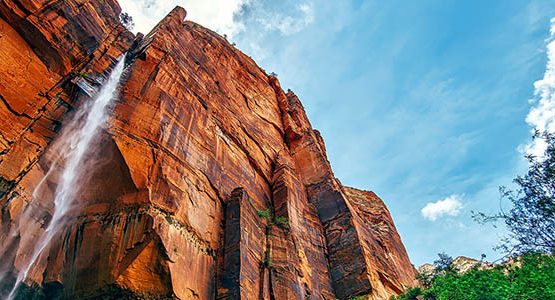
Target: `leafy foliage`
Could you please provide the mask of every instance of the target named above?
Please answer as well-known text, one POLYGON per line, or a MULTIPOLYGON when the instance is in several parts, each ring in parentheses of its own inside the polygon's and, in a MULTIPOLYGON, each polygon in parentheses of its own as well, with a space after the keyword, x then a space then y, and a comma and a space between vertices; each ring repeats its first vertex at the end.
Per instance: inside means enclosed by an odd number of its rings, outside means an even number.
POLYGON ((283 229, 288 229, 290 228, 289 223, 287 218, 283 216, 279 216, 274 219, 276 220, 274 220, 277 225, 283 229))
POLYGON ((271 219, 271 213, 269 209, 263 209, 265 210, 261 210, 257 211, 257 215, 262 218, 271 219))
POLYGON ((413 300, 420 296, 421 299, 432 300, 483 300, 550 299, 555 299, 555 257, 538 253, 527 253, 521 257, 495 267, 487 269, 474 268, 467 272, 462 274, 458 272, 453 268, 445 269, 436 268, 430 286, 425 289, 415 288, 408 290, 405 294, 391 298, 395 300, 413 300))
POLYGON ((357 296, 349 298, 349 300, 366 300, 368 299, 368 295, 359 295, 361 296, 357 296))
POLYGON ((78 74, 77 72, 77 77, 83 78, 84 79, 88 79, 90 75, 88 73, 84 72, 79 72, 78 74))
POLYGON ((269 269, 271 269, 273 266, 273 264, 271 260, 269 251, 268 250, 265 254, 264 261, 264 267, 265 267, 269 269))
POLYGON ((474 269, 464 274, 459 274, 451 272, 437 277, 433 282, 431 287, 423 293, 426 299, 458 299, 462 300, 483 299, 508 299, 509 282, 500 268, 493 268, 495 269, 485 270, 474 269))
POLYGON ((134 28, 135 24, 133 20, 132 16, 125 12, 124 12, 120 14, 119 18, 122 25, 129 30, 131 30, 134 28))
POLYGON ((515 190, 509 190, 504 187, 500 188, 502 198, 510 201, 513 207, 507 212, 501 210, 497 215, 487 215, 483 213, 474 214, 475 219, 484 223, 503 220, 510 233, 508 237, 502 241, 500 248, 509 254, 514 253, 518 254, 533 251, 537 251, 555 254, 555 136, 551 134, 545 134, 536 133, 534 139, 544 139, 547 145, 544 156, 540 158, 530 155, 526 157, 529 162, 529 169, 526 175, 517 177, 513 182, 519 187, 515 190))
MULTIPOLYGON (((501 187, 502 199, 510 200, 511 206, 509 211, 500 210, 499 214, 489 215, 482 213, 474 213, 474 218, 483 223, 487 223, 502 220, 509 230, 509 236, 502 240, 500 247, 509 256, 515 257, 501 265, 489 268, 476 267, 463 274, 452 265, 453 259, 444 253, 439 254, 439 259, 434 262, 434 271, 428 274, 420 274, 418 278, 421 282, 423 289, 414 288, 397 297, 391 297, 395 300, 423 299, 428 300, 505 300, 528 299, 532 300, 555 299, 555 136, 551 134, 535 134, 534 139, 543 139, 547 145, 543 157, 526 156, 530 166, 526 175, 517 177, 514 181, 517 187, 516 191, 501 187)), ((482 260, 486 257, 482 254, 482 260)))
POLYGON ((438 272, 442 274, 445 273, 452 273, 457 271, 456 267, 453 264, 453 258, 445 253, 439 253, 438 255, 439 259, 435 261, 434 260, 434 265, 436 272, 438 272))
POLYGON ((277 216, 273 217, 271 212, 270 209, 265 209, 263 210, 259 210, 257 211, 257 215, 262 218, 266 219, 270 222, 266 225, 270 227, 276 225, 281 228, 285 230, 289 230, 290 228, 289 222, 286 216, 277 216))
POLYGON ((422 289, 418 287, 414 287, 416 288, 411 288, 408 290, 403 294, 396 297, 394 296, 391 297, 390 300, 417 300, 419 299, 418 296, 422 296, 422 289))
POLYGON ((555 257, 534 253, 522 257, 509 269, 508 278, 511 283, 510 290, 511 299, 555 299, 555 257))

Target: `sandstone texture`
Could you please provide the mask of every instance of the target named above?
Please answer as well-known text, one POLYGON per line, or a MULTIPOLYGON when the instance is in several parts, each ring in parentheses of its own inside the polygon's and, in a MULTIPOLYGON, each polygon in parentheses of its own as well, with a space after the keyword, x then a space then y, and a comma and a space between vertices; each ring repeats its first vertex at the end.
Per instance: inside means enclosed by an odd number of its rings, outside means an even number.
POLYGON ((197 24, 185 20, 186 10, 177 7, 146 36, 129 33, 119 22, 120 7, 115 0, 92 1, 80 0, 1 0, 0 5, 0 246, 4 254, 0 259, 0 271, 8 270, 0 281, 0 298, 4 298, 51 217, 59 170, 49 171, 56 157, 55 139, 64 123, 94 91, 95 78, 105 77, 120 56, 126 53, 127 68, 117 103, 88 160, 90 169, 84 185, 79 187, 79 206, 73 214, 71 225, 51 243, 30 272, 20 293, 27 298, 48 299, 344 299, 367 294, 369 299, 386 299, 416 284, 413 268, 386 206, 375 194, 343 186, 333 174, 320 133, 312 127, 296 94, 283 91, 276 77, 267 75, 256 63, 217 34, 197 24))

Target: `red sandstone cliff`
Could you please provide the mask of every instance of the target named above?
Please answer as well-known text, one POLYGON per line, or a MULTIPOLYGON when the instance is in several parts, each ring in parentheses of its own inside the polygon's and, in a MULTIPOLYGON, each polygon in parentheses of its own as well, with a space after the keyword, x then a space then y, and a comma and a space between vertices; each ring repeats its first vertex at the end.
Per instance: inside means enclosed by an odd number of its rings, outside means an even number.
POLYGON ((252 60, 215 33, 185 19, 185 10, 178 7, 147 36, 135 38, 118 23, 120 8, 115 0, 96 1, 76 0, 0 0, 0 7, 0 206, 0 245, 5 253, 0 260, 0 270, 10 270, 0 284, 0 296, 9 287, 50 217, 58 176, 57 172, 46 174, 56 154, 49 146, 73 108, 90 98, 77 84, 81 74, 106 74, 119 56, 129 49, 127 73, 121 89, 121 95, 99 142, 100 152, 90 154, 100 161, 79 191, 79 211, 66 231, 51 245, 33 268, 25 283, 30 292, 50 298, 127 299, 346 299, 359 295, 369 295, 369 299, 385 299, 414 284, 415 273, 386 207, 374 193, 344 187, 333 175, 321 136, 310 124, 299 100, 292 92, 283 92, 276 78, 265 74, 252 60), (42 179, 48 183, 39 190, 34 189, 42 179))

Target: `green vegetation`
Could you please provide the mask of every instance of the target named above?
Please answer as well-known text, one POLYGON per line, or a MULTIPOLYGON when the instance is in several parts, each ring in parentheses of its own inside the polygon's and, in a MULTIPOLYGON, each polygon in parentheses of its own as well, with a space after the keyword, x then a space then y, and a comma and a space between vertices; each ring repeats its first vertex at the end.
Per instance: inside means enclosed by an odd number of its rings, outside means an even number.
POLYGON ((283 216, 278 216, 274 218, 272 215, 271 211, 269 209, 266 209, 262 210, 258 210, 256 214, 260 217, 268 220, 268 222, 267 226, 270 227, 274 225, 276 225, 281 228, 285 230, 289 230, 290 229, 289 224, 287 217, 283 216))
POLYGON ((349 300, 366 300, 368 299, 368 295, 359 295, 361 296, 357 296, 349 298, 349 300))
POLYGON ((128 13, 124 12, 120 14, 119 19, 120 17, 120 22, 126 29, 131 30, 134 28, 135 24, 133 18, 128 13))
POLYGON ((88 79, 89 78, 89 74, 85 72, 80 72, 76 75, 79 77, 84 79, 88 79))
POLYGON ((287 218, 283 216, 279 216, 275 218, 274 223, 278 226, 283 229, 289 229, 289 223, 287 218))
POLYGON ((268 250, 265 254, 264 262, 264 266, 269 269, 272 268, 273 265, 271 260, 269 251, 268 250))
POLYGON ((426 300, 500 300, 535 299, 539 300, 548 299, 555 299, 555 256, 538 253, 528 253, 516 259, 511 260, 502 265, 490 268, 474 268, 467 272, 462 274, 454 268, 443 269, 436 263, 436 268, 431 277, 428 288, 414 288, 409 290, 404 294, 390 299, 397 300, 415 300, 418 296, 426 300))
POLYGON ((532 300, 555 299, 555 135, 536 132, 534 139, 542 139, 547 143, 547 147, 542 157, 526 156, 530 166, 526 175, 517 177, 514 181, 517 187, 516 191, 500 187, 502 200, 508 200, 511 207, 507 210, 502 209, 497 214, 489 215, 482 213, 474 213, 474 218, 481 223, 488 223, 502 221, 509 231, 509 235, 502 239, 498 249, 502 249, 508 259, 502 264, 491 267, 476 267, 463 274, 452 265, 453 259, 445 254, 439 254, 439 259, 434 263, 435 269, 427 274, 420 274, 418 278, 422 287, 410 289, 404 294, 390 299, 397 300, 412 300, 416 299, 433 300, 506 300, 528 299, 532 300))
POLYGON ((414 288, 411 288, 408 290, 403 294, 396 297, 392 297, 389 299, 398 300, 414 300, 419 299, 416 297, 421 296, 422 298, 422 293, 423 293, 422 289, 418 287, 414 288))
POLYGON ((510 190, 504 187, 500 188, 502 199, 509 200, 511 205, 508 211, 502 210, 493 216, 478 212, 474 214, 475 219, 483 223, 494 222, 499 220, 504 222, 510 234, 500 242, 499 248, 509 255, 518 255, 523 253, 536 251, 555 254, 555 136, 551 134, 535 132, 534 139, 540 139, 546 142, 547 147, 542 157, 538 158, 531 155, 526 156, 529 163, 529 171, 523 176, 519 176, 513 181, 517 186, 517 190, 510 190))
POLYGON ((257 215, 262 218, 269 219, 271 219, 271 213, 269 209, 263 209, 265 210, 261 210, 257 211, 257 215))

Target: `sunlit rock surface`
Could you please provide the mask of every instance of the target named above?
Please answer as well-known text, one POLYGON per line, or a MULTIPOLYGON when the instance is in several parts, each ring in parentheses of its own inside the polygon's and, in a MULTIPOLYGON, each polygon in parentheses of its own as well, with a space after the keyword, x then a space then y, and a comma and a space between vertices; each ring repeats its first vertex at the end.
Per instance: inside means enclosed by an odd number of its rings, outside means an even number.
POLYGON ((19 269, 33 250, 33 243, 50 220, 59 171, 45 174, 57 155, 50 145, 74 107, 87 99, 98 78, 110 71, 119 56, 126 52, 129 66, 111 118, 87 161, 95 166, 77 188, 79 197, 71 224, 46 250, 27 278, 23 292, 40 297, 127 299, 346 299, 359 295, 369 295, 369 299, 385 299, 413 285, 415 272, 384 203, 373 193, 344 187, 333 175, 320 134, 312 128, 298 98, 291 92, 283 92, 276 77, 268 76, 257 64, 217 34, 194 23, 185 21, 186 11, 178 7, 148 35, 135 37, 118 23, 119 5, 114 1, 52 1, 8 0, 0 2, 0 194, 1 198, 0 245, 5 253, 0 260, 0 295, 10 289, 19 269), (35 189, 43 178, 47 183, 35 189))

